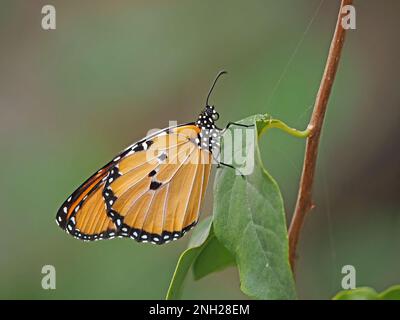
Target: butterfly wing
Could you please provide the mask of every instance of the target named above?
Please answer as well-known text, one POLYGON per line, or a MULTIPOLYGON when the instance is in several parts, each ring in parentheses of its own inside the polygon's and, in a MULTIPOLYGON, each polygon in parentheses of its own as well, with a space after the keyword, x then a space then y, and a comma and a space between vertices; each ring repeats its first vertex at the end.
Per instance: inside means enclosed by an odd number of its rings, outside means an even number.
POLYGON ((56 219, 60 226, 75 237, 85 240, 93 240, 110 238, 115 236, 130 237, 138 241, 161 244, 180 238, 189 229, 197 223, 200 207, 206 188, 211 167, 211 154, 206 150, 199 148, 196 142, 199 130, 194 124, 189 124, 163 130, 131 146, 125 150, 90 178, 68 198, 58 212, 56 219))
POLYGON ((110 173, 109 168, 112 167, 112 163, 109 163, 93 175, 76 190, 63 204, 58 211, 56 217, 56 221, 59 226, 74 237, 85 240, 93 240, 112 237, 115 236, 116 228, 114 224, 109 218, 107 214, 106 207, 102 198, 102 194, 106 179, 110 173))
POLYGON ((119 177, 106 187, 112 204, 109 208, 112 217, 118 217, 116 222, 119 227, 119 236, 130 237, 141 242, 149 242, 160 244, 178 239, 197 223, 200 207, 206 188, 211 167, 211 154, 197 146, 196 140, 198 132, 198 128, 194 126, 182 126, 169 131, 167 135, 158 136, 152 139, 146 153, 135 153, 122 159, 118 167, 119 171, 119 177))

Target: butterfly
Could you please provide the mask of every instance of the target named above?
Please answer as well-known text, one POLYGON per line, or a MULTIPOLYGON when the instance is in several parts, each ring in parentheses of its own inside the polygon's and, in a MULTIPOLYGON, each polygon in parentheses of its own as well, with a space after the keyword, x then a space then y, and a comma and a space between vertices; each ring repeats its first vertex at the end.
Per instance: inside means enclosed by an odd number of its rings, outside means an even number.
MULTIPOLYGON (((139 242, 149 242, 155 244, 163 244, 180 238, 198 222, 201 205, 209 179, 212 161, 220 148, 220 138, 223 131, 215 125, 219 115, 214 106, 209 105, 208 100, 219 77, 227 72, 221 71, 215 79, 208 94, 205 107, 194 122, 167 128, 150 135, 131 145, 120 153, 83 183, 79 188, 70 195, 57 212, 56 221, 59 226, 75 238, 87 241, 124 237, 131 238, 139 242)), ((218 161, 218 165, 232 166, 218 161)), ((235 123, 230 122, 226 128, 235 123)))

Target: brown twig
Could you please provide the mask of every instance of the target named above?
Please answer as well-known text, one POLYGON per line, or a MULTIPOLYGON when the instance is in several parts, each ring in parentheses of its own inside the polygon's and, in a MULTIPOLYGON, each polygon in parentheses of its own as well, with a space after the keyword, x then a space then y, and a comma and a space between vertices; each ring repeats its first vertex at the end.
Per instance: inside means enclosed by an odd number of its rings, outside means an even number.
POLYGON ((316 98, 312 115, 308 127, 310 130, 310 135, 307 139, 304 161, 297 200, 294 213, 292 219, 289 229, 289 258, 293 272, 295 268, 296 250, 300 233, 306 214, 313 208, 312 199, 312 188, 314 179, 320 136, 328 101, 338 66, 345 37, 345 30, 342 26, 342 7, 352 4, 352 0, 342 0, 341 3, 335 30, 331 44, 324 72, 316 98))

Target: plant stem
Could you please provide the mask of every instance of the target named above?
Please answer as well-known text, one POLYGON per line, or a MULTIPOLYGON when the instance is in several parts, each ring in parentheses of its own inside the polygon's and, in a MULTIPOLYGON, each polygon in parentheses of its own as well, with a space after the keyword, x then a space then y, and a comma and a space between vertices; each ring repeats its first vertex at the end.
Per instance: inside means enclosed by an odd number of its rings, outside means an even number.
POLYGON ((331 43, 325 68, 318 92, 316 98, 312 115, 308 127, 310 131, 310 135, 308 136, 306 146, 302 172, 297 200, 291 223, 289 229, 289 258, 293 273, 295 269, 296 251, 300 233, 306 215, 314 206, 312 203, 312 188, 314 179, 320 136, 326 111, 327 105, 339 62, 346 32, 342 25, 342 7, 352 4, 352 0, 342 0, 340 7, 335 30, 331 43))
POLYGON ((295 137, 301 138, 305 138, 309 136, 310 132, 309 128, 303 131, 298 130, 290 127, 283 122, 279 120, 270 118, 272 119, 265 120, 266 123, 267 121, 267 125, 259 132, 259 136, 261 136, 268 129, 273 128, 277 128, 284 131, 289 134, 295 137))

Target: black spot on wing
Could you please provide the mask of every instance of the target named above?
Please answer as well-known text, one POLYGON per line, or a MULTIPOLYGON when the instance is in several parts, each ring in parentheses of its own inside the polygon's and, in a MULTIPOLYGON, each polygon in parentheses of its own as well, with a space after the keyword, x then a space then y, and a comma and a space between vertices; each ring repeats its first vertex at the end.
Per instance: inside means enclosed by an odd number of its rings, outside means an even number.
POLYGON ((136 152, 143 151, 144 149, 143 144, 139 144, 132 149, 132 150, 136 152))
POLYGON ((139 143, 133 148, 131 149, 135 152, 144 151, 142 150, 146 150, 155 142, 152 140, 146 140, 144 141, 139 143))
POLYGON ((149 177, 153 177, 157 172, 156 170, 152 170, 148 175, 149 177))
POLYGON ((152 181, 150 185, 150 190, 156 190, 163 184, 157 181, 152 181))

